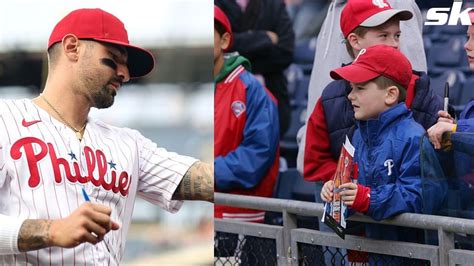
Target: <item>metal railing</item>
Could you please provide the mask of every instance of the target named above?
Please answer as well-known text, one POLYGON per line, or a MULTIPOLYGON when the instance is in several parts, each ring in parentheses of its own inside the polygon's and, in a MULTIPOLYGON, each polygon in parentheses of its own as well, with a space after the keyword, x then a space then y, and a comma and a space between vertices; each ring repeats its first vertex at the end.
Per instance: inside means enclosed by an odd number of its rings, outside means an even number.
MULTIPOLYGON (((382 224, 437 231, 438 244, 421 244, 397 241, 375 240, 357 236, 347 235, 344 241, 334 233, 324 232, 302 228, 297 228, 297 215, 322 217, 323 211, 323 204, 271 198, 266 198, 219 193, 215 193, 215 204, 278 212, 282 212, 283 226, 261 224, 215 219, 215 231, 265 238, 275 240, 276 258, 272 258, 280 265, 291 265, 306 264, 300 253, 299 245, 314 245, 324 247, 332 247, 365 252, 388 255, 412 259, 418 259, 429 262, 430 265, 474 265, 474 251, 455 249, 454 234, 474 235, 474 220, 459 218, 409 213, 402 214, 390 219, 379 221, 375 221, 368 217, 358 214, 351 216, 348 220, 369 223, 382 224)), ((216 264, 219 264, 219 258, 216 258, 216 264)))

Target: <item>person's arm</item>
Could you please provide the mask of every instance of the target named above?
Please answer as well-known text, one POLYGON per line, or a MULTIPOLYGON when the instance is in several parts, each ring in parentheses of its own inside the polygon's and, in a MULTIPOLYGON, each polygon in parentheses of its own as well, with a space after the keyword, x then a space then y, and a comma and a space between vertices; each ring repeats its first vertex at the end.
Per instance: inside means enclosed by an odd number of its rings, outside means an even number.
POLYGON ((278 112, 276 104, 258 81, 253 80, 247 89, 247 94, 246 121, 241 144, 234 150, 223 156, 216 157, 214 162, 215 172, 216 188, 221 191, 225 191, 233 189, 250 189, 258 185, 276 159, 276 157, 279 141, 279 135, 278 112))
POLYGON ((213 202, 214 198, 214 169, 212 165, 208 163, 201 162, 197 162, 191 166, 184 176, 182 180, 178 186, 172 197, 173 200, 202 200, 206 201, 213 202))
POLYGON ((469 118, 467 119, 461 119, 457 121, 457 125, 456 129, 452 130, 455 132, 474 132, 474 118, 469 118))
POLYGON ((308 121, 307 127, 304 160, 304 178, 308 181, 323 181, 325 182, 331 179, 336 171, 338 161, 333 158, 330 148, 331 145, 326 122, 325 115, 321 101, 321 99, 319 99, 308 121))
MULTIPOLYGON (((428 136, 430 141, 433 145, 436 150, 442 148, 442 137, 444 133, 449 132, 458 132, 458 126, 455 122, 453 118, 445 111, 441 110, 442 111, 438 111, 439 118, 437 123, 430 127, 427 131, 428 136)), ((462 129, 469 129, 469 126, 466 126, 462 129)), ((473 122, 473 128, 474 130, 474 119, 473 122)))
POLYGON ((408 108, 412 110, 414 120, 420 124, 427 130, 436 123, 439 117, 438 112, 444 108, 444 101, 442 97, 436 94, 436 92, 430 87, 429 78, 426 73, 420 72, 414 72, 420 78, 415 81, 415 88, 413 101, 411 101, 411 106, 408 105, 408 97, 406 102, 408 108))
POLYGON ((103 240, 104 236, 111 230, 117 230, 120 226, 110 219, 111 211, 110 207, 102 205, 89 203, 85 203, 64 219, 53 220, 41 219, 23 219, 0 214, 0 255, 13 254, 55 246, 66 248, 71 248, 85 242, 96 244, 103 240))
POLYGON ((268 17, 259 19, 267 21, 271 21, 273 27, 262 30, 251 30, 234 34, 235 40, 232 50, 236 50, 245 57, 249 58, 252 64, 252 68, 253 72, 263 74, 283 71, 286 68, 293 62, 294 40, 294 34, 292 24, 283 2, 269 4, 272 5, 264 8, 270 9, 263 12, 268 17), (278 36, 276 43, 272 42, 272 32, 278 36))

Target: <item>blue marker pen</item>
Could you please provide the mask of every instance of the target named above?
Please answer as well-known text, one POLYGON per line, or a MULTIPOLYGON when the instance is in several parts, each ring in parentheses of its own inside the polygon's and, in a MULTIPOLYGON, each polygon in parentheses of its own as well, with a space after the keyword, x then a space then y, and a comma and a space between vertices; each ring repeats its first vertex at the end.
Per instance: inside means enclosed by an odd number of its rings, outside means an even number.
POLYGON ((86 192, 84 188, 82 188, 82 193, 84 198, 86 202, 90 202, 90 199, 86 192))

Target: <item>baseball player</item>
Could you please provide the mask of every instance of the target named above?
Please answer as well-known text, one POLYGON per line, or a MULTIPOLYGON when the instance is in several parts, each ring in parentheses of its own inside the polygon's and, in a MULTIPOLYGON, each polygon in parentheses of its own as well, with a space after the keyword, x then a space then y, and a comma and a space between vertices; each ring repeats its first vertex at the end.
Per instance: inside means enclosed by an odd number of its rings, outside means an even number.
POLYGON ((136 196, 140 196, 170 212, 176 212, 182 204, 182 200, 213 200, 213 166, 193 158, 176 154, 159 147, 135 130, 115 127, 87 117, 91 107, 106 108, 112 105, 121 85, 130 79, 144 76, 154 69, 154 58, 150 52, 130 44, 124 25, 118 18, 100 9, 79 9, 70 13, 60 21, 52 31, 48 45, 49 72, 43 93, 34 99, 12 100, 0 100, 0 264, 69 264, 117 265, 122 257, 125 241, 136 196))

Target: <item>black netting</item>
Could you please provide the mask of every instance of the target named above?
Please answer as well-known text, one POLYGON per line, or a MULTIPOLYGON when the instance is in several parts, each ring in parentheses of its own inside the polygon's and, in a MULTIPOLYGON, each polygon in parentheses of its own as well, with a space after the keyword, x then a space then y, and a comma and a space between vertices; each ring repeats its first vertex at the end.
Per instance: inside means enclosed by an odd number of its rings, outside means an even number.
POLYGON ((430 261, 393 256, 392 256, 356 251, 308 244, 300 243, 298 245, 299 258, 298 265, 319 265, 323 266, 342 265, 355 265, 359 266, 372 265, 414 265, 421 266, 430 265, 430 261))
POLYGON ((277 264, 276 251, 276 244, 274 239, 261 238, 261 237, 246 236, 228 233, 216 232, 214 239, 214 249, 215 265, 241 265, 272 266, 277 264))

